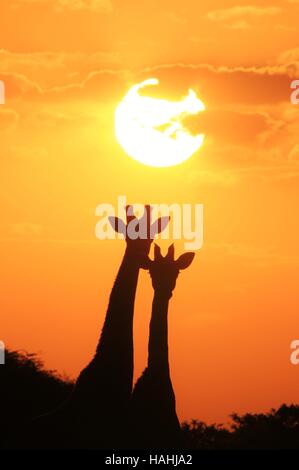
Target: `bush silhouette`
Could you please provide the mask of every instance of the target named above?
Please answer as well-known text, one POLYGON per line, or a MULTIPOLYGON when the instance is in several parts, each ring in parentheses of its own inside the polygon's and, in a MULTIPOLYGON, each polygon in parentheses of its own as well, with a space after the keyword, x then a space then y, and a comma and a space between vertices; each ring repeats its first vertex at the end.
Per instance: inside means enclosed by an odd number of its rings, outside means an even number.
MULTIPOLYGON (((6 350, 6 364, 0 367, 0 449, 5 443, 19 429, 33 418, 56 408, 67 399, 73 388, 73 384, 70 380, 62 378, 54 371, 50 371, 45 369, 41 360, 34 354, 23 352, 6 350)), ((195 420, 182 423, 182 430, 185 436, 186 448, 190 449, 207 450, 240 449, 299 449, 299 405, 288 405, 284 404, 277 409, 272 409, 267 413, 252 414, 248 413, 243 415, 231 414, 232 421, 229 429, 217 424, 208 425, 201 421, 195 420)), ((116 427, 121 424, 116 422, 112 424, 116 427)))
POLYGON ((221 425, 207 425, 202 422, 194 420, 189 423, 183 423, 182 428, 185 434, 189 447, 193 449, 205 450, 210 449, 241 449, 245 450, 262 449, 266 450, 279 449, 299 449, 299 405, 287 405, 283 404, 278 410, 272 409, 267 413, 252 414, 248 413, 243 415, 231 414, 232 421, 230 430, 226 429, 221 425))
POLYGON ((237 448, 248 449, 299 449, 299 405, 288 405, 283 404, 278 410, 272 409, 267 414, 246 414, 242 416, 235 414, 232 415, 233 423, 233 446, 237 448))
POLYGON ((34 354, 23 352, 6 350, 5 357, 6 363, 0 367, 0 448, 10 436, 15 433, 22 424, 30 421, 32 418, 54 409, 68 397, 72 389, 73 385, 71 381, 62 378, 53 371, 45 370, 42 361, 34 354))
POLYGON ((183 423, 182 426, 183 433, 185 434, 185 440, 191 449, 206 450, 215 450, 226 449, 230 447, 231 437, 232 439, 232 433, 226 429, 221 425, 214 424, 208 425, 201 421, 195 420, 191 420, 193 421, 183 423))

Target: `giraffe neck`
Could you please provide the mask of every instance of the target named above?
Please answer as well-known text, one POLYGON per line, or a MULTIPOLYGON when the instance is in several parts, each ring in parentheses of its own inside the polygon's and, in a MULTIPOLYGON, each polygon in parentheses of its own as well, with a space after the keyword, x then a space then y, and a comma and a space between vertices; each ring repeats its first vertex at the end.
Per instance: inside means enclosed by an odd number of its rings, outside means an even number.
POLYGON ((127 341, 132 341, 132 331, 134 306, 139 270, 140 268, 137 256, 129 250, 127 248, 116 278, 110 295, 108 307, 104 324, 97 350, 97 354, 115 354, 116 349, 123 353, 129 348, 131 354, 132 343, 127 341))
POLYGON ((103 397, 107 400, 116 394, 120 397, 119 402, 125 403, 131 395, 133 382, 133 320, 134 304, 140 266, 139 259, 131 250, 127 249, 118 272, 114 285, 111 292, 106 317, 99 342, 94 357, 87 367, 82 371, 78 379, 76 386, 77 391, 85 393, 92 390, 92 394, 87 396, 93 396, 95 401, 103 401, 103 397))
POLYGON ((152 308, 152 315, 150 325, 149 346, 148 369, 158 375, 162 375, 166 374, 169 375, 168 341, 168 311, 169 301, 172 294, 167 292, 167 293, 161 291, 155 290, 152 308))

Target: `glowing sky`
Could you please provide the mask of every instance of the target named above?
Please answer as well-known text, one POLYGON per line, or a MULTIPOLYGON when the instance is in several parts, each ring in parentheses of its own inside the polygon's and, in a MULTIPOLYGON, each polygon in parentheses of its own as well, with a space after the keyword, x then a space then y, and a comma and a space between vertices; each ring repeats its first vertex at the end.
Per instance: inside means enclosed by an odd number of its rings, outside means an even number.
MULTIPOLYGON (((109 294, 124 248, 122 241, 99 241, 94 236, 96 206, 103 202, 116 204, 118 195, 126 195, 129 202, 204 203, 204 246, 189 269, 180 276, 170 309, 170 348, 172 373, 180 418, 225 422, 230 412, 265 411, 282 403, 298 402, 299 367, 290 365, 290 341, 299 337, 298 298, 299 106, 290 104, 290 81, 299 77, 298 1, 258 0, 219 1, 85 0, 1 0, 0 57, 0 79, 6 84, 6 104, 0 106, 1 169, 0 174, 1 211, 0 226, 1 325, 0 337, 9 347, 40 353, 48 367, 75 377, 93 354, 104 316, 109 294), (152 76, 161 80, 156 95, 178 100, 192 87, 207 106, 206 112, 189 122, 194 133, 205 132, 206 138, 201 152, 180 166, 163 169, 144 167, 126 156, 114 137, 113 117, 115 108, 130 86, 152 76)), ((149 314, 152 292, 148 276, 142 272, 136 307, 135 337, 136 376, 145 366, 149 314)))

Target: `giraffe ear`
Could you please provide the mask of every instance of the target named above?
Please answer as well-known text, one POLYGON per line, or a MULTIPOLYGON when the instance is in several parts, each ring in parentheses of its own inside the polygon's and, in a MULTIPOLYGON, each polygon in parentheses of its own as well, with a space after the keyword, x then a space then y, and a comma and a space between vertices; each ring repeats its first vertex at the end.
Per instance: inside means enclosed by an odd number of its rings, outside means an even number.
POLYGON ((157 261, 162 259, 161 249, 159 245, 155 244, 154 245, 154 260, 157 261))
POLYGON ((176 263, 179 270, 182 270, 188 268, 191 264, 194 258, 195 254, 194 252, 188 252, 190 253, 185 253, 180 256, 177 260, 176 263))
POLYGON ((166 254, 166 258, 170 261, 173 261, 174 259, 174 253, 175 249, 174 248, 174 244, 173 244, 169 246, 167 256, 166 254))
POLYGON ((117 232, 123 234, 126 238, 126 226, 122 219, 113 216, 109 216, 108 219, 113 229, 117 232))
POLYGON ((150 230, 151 238, 154 238, 156 234, 163 232, 169 223, 170 219, 170 216, 165 216, 156 220, 151 226, 150 230))

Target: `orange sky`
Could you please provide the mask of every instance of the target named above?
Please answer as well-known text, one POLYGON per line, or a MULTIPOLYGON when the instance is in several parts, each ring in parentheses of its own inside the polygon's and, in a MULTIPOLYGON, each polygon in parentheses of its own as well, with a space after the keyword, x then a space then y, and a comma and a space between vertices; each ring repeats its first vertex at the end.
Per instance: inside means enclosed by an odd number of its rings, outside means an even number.
MULTIPOLYGON (((118 195, 126 195, 129 202, 204 203, 204 247, 197 254, 193 265, 180 276, 170 309, 170 348, 172 372, 180 418, 227 422, 230 412, 265 411, 280 404, 299 401, 299 368, 290 364, 290 342, 299 337, 298 298, 299 106, 290 104, 290 81, 299 77, 298 20, 299 1, 234 1, 70 0, 0 0, 0 78, 6 84, 6 104, 0 106, 1 171, 0 176, 1 211, 0 228, 1 326, 0 337, 9 347, 40 353, 48 367, 74 377, 93 355, 104 317, 109 294, 124 248, 123 241, 100 241, 95 238, 95 207, 102 202, 116 204, 118 195), (145 167, 127 157, 114 139, 113 114, 118 102, 132 84, 152 76, 161 79, 160 96, 179 99, 191 86, 206 103, 207 111, 189 124, 194 131, 204 131, 207 139, 199 153, 180 166, 163 169, 145 167)), ((135 331, 136 375, 142 371, 146 359, 147 335, 152 290, 147 273, 142 273, 137 297, 135 331)))

